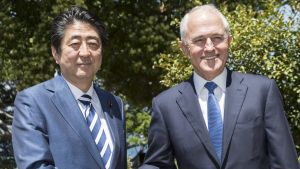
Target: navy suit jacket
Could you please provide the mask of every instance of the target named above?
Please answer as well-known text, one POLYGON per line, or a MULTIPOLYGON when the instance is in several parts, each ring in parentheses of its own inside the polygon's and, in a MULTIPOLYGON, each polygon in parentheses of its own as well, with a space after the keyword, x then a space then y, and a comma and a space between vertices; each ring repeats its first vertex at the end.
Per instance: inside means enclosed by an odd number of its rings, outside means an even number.
MULTIPOLYGON (((17 94, 15 101, 14 115, 12 133, 12 139, 15 158, 17 165, 19 169, 50 169, 54 168, 63 169, 104 169, 104 165, 88 127, 79 107, 65 80, 60 76, 56 76, 55 78, 27 89, 17 94)), ((122 169, 126 168, 125 123, 123 105, 121 99, 105 91, 94 85, 95 90, 99 98, 103 111, 104 115, 111 130, 114 147, 111 169, 122 169)))
POLYGON ((291 136, 283 107, 280 93, 274 81, 261 76, 240 73, 228 71, 226 89, 224 116, 224 124, 223 139, 222 158, 221 163, 218 159, 211 142, 209 135, 200 107, 192 78, 162 93, 153 99, 153 107, 151 125, 149 131, 148 151, 145 158, 145 164, 139 169, 152 169, 156 168, 165 169, 175 169, 174 158, 175 158, 180 169, 299 169, 295 147, 291 136))

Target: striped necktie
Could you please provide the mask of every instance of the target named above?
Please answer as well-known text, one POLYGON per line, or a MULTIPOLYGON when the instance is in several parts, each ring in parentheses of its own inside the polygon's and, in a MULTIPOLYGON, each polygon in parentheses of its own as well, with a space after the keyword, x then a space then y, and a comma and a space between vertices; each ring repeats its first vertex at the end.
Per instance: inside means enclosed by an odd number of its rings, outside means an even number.
POLYGON ((86 122, 91 132, 93 138, 99 151, 103 161, 106 169, 108 169, 110 167, 112 155, 111 146, 110 148, 109 143, 103 126, 101 123, 100 119, 97 114, 95 109, 91 103, 91 96, 84 94, 78 100, 85 106, 84 113, 84 114, 86 118, 86 122))
POLYGON ((213 82, 208 82, 205 84, 205 88, 207 88, 209 92, 208 95, 207 107, 208 117, 208 128, 210 137, 213 145, 215 149, 217 155, 220 161, 221 161, 222 147, 223 127, 223 125, 220 108, 217 100, 214 94, 214 89, 218 86, 213 82))

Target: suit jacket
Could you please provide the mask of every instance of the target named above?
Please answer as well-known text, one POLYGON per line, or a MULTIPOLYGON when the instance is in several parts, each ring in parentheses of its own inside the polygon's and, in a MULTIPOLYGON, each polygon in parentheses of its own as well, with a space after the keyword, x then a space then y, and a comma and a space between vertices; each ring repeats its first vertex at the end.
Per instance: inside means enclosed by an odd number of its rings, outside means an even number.
POLYGON ((174 164, 174 157, 180 169, 299 169, 296 152, 284 111, 280 93, 274 81, 261 76, 240 73, 228 71, 226 88, 223 135, 222 160, 219 161, 212 145, 209 135, 200 107, 192 78, 162 93, 153 99, 153 104, 152 119, 149 131, 148 151, 146 154, 144 165, 139 169, 150 169, 155 168, 168 169, 172 169, 176 168, 174 164))
MULTIPOLYGON (((25 90, 17 94, 15 101, 14 115, 12 131, 12 140, 16 162, 19 169, 47 169, 57 168, 60 169, 104 169, 103 161, 92 137, 88 127, 79 107, 65 80, 60 76, 56 76, 55 78, 25 90)), ((125 123, 123 108, 123 104, 120 98, 113 95, 105 91, 94 85, 95 90, 100 100, 104 115, 111 131, 114 147, 111 169, 122 169, 126 168, 125 123)))

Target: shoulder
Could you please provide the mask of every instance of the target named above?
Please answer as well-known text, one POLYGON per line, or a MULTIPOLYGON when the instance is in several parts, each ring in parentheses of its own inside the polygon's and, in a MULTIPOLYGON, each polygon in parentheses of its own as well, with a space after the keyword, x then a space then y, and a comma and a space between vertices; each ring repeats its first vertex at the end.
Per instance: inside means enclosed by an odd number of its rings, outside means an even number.
POLYGON ((270 91, 275 91, 276 89, 276 93, 279 90, 275 80, 269 78, 265 76, 261 75, 254 74, 248 73, 232 72, 231 79, 232 77, 232 83, 235 85, 233 86, 240 85, 247 87, 249 92, 252 93, 257 93, 257 95, 263 95, 263 93, 267 94, 270 91))
POLYGON ((52 95, 54 90, 55 90, 55 85, 58 86, 55 79, 58 79, 56 78, 52 78, 52 79, 45 81, 30 87, 22 90, 17 93, 15 100, 15 102, 26 102, 24 103, 32 102, 36 102, 38 103, 42 101, 42 100, 46 100, 52 95))
POLYGON ((106 98, 111 101, 110 102, 109 104, 115 104, 117 103, 121 111, 123 111, 123 102, 121 98, 119 96, 115 95, 112 93, 108 91, 104 90, 99 87, 99 85, 95 84, 94 87, 95 91, 97 92, 98 96, 106 98))
POLYGON ((156 96, 155 95, 154 100, 157 100, 159 102, 172 101, 177 99, 182 93, 186 88, 193 88, 193 86, 191 82, 189 81, 185 81, 183 82, 182 82, 172 87, 170 87, 170 88, 163 91, 156 96))
POLYGON ((56 76, 46 81, 42 82, 30 87, 23 90, 20 92, 23 92, 28 93, 26 92, 32 93, 41 92, 41 90, 44 90, 53 91, 59 88, 63 88, 62 87, 67 85, 65 81, 61 76, 56 76))
POLYGON ((43 82, 27 88, 22 90, 23 91, 18 92, 18 95, 26 94, 27 95, 38 95, 46 92, 42 92, 45 90, 45 85, 51 81, 52 80, 48 80, 48 81, 43 82))
POLYGON ((254 80, 263 81, 270 80, 269 78, 263 75, 256 74, 250 73, 245 73, 234 71, 232 73, 233 76, 238 76, 243 77, 250 80, 254 80))
POLYGON ((275 81, 274 80, 267 77, 263 75, 254 74, 250 73, 243 73, 234 71, 233 73, 232 71, 232 78, 233 80, 240 79, 242 83, 247 84, 252 86, 263 85, 267 85, 271 83, 275 83, 275 81))
POLYGON ((94 88, 95 90, 98 94, 99 95, 103 97, 104 97, 118 101, 122 101, 122 99, 118 96, 113 94, 113 93, 103 89, 96 84, 94 84, 94 88))

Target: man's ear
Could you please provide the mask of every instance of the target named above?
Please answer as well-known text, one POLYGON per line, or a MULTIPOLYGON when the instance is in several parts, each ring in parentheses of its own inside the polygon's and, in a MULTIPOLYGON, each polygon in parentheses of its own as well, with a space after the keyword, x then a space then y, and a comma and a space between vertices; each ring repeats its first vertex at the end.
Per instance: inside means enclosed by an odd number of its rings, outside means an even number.
POLYGON ((58 65, 59 63, 59 58, 60 60, 59 54, 58 54, 56 49, 52 46, 51 45, 51 49, 52 55, 58 65))
POLYGON ((186 57, 190 58, 190 55, 188 45, 183 41, 179 41, 179 45, 181 50, 186 57))

